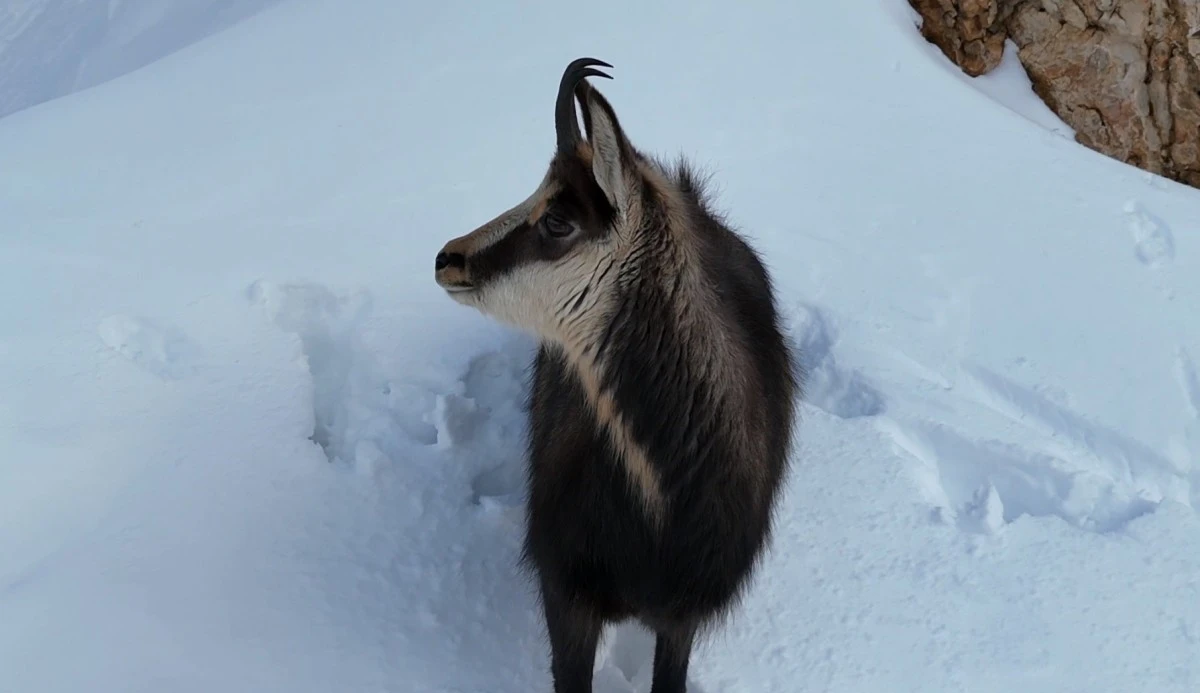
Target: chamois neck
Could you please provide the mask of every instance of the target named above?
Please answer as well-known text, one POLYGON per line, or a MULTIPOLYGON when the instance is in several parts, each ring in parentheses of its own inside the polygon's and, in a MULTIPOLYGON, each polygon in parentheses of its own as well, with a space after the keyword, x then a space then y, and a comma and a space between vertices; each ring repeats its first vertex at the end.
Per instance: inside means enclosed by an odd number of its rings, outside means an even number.
POLYGON ((637 265, 625 267, 621 276, 629 279, 619 288, 611 318, 596 351, 597 363, 608 379, 620 378, 622 368, 663 387, 680 388, 680 393, 703 388, 715 407, 742 392, 734 363, 740 354, 731 310, 721 302, 713 279, 705 273, 702 241, 691 228, 689 218, 694 213, 677 198, 669 201, 661 213, 671 222, 648 232, 629 260, 637 265))

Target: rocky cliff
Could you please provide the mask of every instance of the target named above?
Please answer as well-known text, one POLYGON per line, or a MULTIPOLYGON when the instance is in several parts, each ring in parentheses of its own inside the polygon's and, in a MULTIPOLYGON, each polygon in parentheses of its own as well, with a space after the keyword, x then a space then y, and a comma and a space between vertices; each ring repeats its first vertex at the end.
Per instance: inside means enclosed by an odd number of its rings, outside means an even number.
POLYGON ((909 0, 924 20, 920 32, 966 72, 977 77, 998 65, 1008 38, 1019 47, 1019 57, 1038 95, 1074 130, 1079 143, 1127 163, 1200 188, 1200 0, 909 0))

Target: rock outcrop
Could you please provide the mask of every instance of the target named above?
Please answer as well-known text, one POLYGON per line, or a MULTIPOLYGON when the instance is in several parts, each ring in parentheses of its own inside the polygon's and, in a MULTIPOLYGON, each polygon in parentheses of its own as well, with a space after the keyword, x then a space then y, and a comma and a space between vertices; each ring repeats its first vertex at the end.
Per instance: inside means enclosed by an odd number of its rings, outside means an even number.
POLYGON ((998 65, 1002 56, 1007 33, 1001 8, 1001 0, 910 0, 910 4, 921 14, 923 21, 921 28, 922 35, 941 49, 946 55, 969 75, 976 76, 986 73, 998 65))
POLYGON ((1200 0, 909 0, 923 18, 922 34, 972 77, 988 72, 1000 62, 1007 38, 1019 47, 1019 57, 1039 97, 1074 130, 1079 143, 1135 166, 1200 188, 1200 0))

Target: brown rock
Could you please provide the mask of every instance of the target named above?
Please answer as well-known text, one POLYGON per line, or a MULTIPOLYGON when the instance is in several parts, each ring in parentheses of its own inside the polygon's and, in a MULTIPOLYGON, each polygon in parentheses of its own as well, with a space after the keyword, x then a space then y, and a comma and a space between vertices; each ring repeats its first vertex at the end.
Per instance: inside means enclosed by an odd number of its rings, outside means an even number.
POLYGON ((910 0, 911 4, 921 13, 923 20, 921 31, 925 38, 941 48, 946 55, 970 75, 975 76, 988 72, 998 64, 1003 53, 1005 35, 1004 28, 1000 23, 1000 0, 910 0))
POLYGON ((922 34, 973 77, 991 70, 1001 59, 1005 39, 1011 38, 1019 48, 1019 57, 1030 77, 1035 91, 1074 130, 1079 143, 1125 162, 1200 188, 1200 0, 909 0, 923 17, 922 34))

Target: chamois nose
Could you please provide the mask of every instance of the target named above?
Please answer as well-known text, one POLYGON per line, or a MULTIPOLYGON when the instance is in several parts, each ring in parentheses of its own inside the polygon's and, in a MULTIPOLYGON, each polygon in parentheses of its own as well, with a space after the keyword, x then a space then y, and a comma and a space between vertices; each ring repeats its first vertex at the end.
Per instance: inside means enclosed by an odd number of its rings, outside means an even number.
POLYGON ((443 251, 438 253, 435 259, 435 270, 439 271, 449 267, 461 269, 465 268, 465 257, 460 253, 448 253, 443 251))

